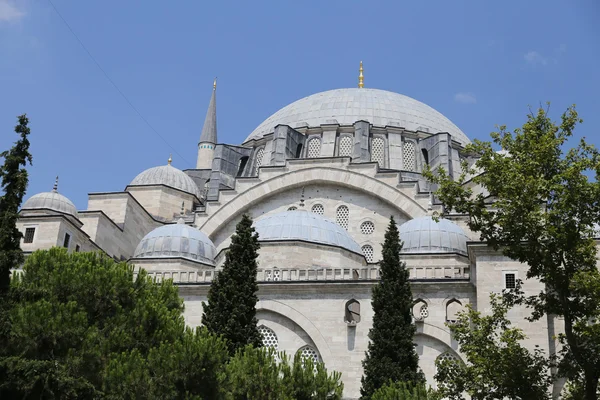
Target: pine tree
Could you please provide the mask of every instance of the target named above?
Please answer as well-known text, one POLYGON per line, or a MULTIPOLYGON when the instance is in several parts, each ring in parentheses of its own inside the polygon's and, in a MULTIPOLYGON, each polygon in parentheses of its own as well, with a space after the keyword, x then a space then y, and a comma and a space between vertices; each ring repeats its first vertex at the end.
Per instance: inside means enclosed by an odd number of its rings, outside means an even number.
POLYGON ((413 340, 416 329, 411 317, 411 310, 413 300, 409 280, 409 273, 404 262, 400 261, 400 252, 402 247, 397 226, 392 216, 385 235, 380 266, 381 280, 372 288, 373 325, 369 333, 370 342, 363 365, 364 371, 362 382, 361 394, 363 399, 370 399, 375 391, 391 381, 409 382, 415 385, 424 382, 424 377, 418 366, 418 357, 413 340))
POLYGON ((0 199, 0 297, 4 297, 8 290, 10 279, 10 270, 22 264, 24 258, 20 247, 21 233, 16 227, 18 212, 28 184, 28 174, 25 167, 28 161, 31 165, 32 157, 29 151, 30 144, 28 138, 30 131, 27 125, 29 121, 25 114, 19 116, 15 131, 20 137, 11 149, 0 153, 0 157, 4 157, 4 163, 0 168, 0 175, 1 183, 4 194, 0 199))
POLYGON ((202 318, 202 322, 210 332, 220 335, 227 340, 231 356, 243 346, 250 345, 258 347, 262 346, 262 338, 257 328, 256 309, 258 285, 256 279, 258 250, 260 246, 258 242, 258 235, 252 226, 252 220, 248 215, 244 215, 236 227, 236 231, 231 239, 231 243, 223 268, 212 283, 208 295, 208 304, 203 303, 204 311, 202 318))

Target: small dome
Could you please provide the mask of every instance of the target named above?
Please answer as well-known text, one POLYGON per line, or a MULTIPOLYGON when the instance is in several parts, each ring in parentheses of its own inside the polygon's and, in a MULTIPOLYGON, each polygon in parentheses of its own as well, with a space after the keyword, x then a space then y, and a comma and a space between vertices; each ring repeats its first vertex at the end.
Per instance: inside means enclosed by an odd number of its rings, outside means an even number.
POLYGON ((139 185, 147 186, 150 185, 163 185, 178 189, 187 193, 200 197, 200 191, 193 179, 182 171, 170 165, 164 165, 151 168, 144 171, 138 175, 131 181, 130 186, 139 185))
POLYGON ((155 229, 146 235, 141 241, 135 250, 133 258, 168 258, 179 257, 211 265, 214 265, 214 259, 216 254, 216 250, 214 244, 204 233, 197 229, 184 224, 181 219, 181 223, 165 225, 155 229))
POLYGON ((35 195, 28 199, 22 206, 22 210, 44 209, 48 209, 77 217, 77 210, 75 205, 66 197, 58 193, 56 189, 55 189, 50 192, 43 192, 35 195))
POLYGON ((363 254, 360 247, 353 239, 344 228, 320 215, 310 212, 302 210, 295 211, 286 211, 266 216, 255 222, 254 227, 259 235, 259 241, 263 242, 268 241, 288 241, 299 240, 314 243, 340 247, 358 254, 363 254))
POLYGON ((440 219, 438 223, 429 216, 413 219, 403 224, 399 228, 400 239, 404 242, 402 253, 459 253, 465 255, 467 254, 467 242, 469 239, 461 227, 446 219, 440 219))

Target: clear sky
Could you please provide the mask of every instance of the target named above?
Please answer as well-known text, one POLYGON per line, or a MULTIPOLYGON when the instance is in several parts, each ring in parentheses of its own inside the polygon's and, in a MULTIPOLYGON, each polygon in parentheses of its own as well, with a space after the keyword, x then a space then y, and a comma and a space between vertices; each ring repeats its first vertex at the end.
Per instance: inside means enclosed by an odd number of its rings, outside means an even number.
POLYGON ((529 106, 551 100, 553 117, 575 102, 584 121, 578 132, 600 147, 600 2, 596 0, 432 1, 194 1, 52 0, 54 5, 112 81, 168 144, 143 121, 96 65, 47 0, 0 0, 0 149, 8 149, 17 137, 12 131, 19 113, 29 114, 33 159, 28 196, 51 189, 56 174, 60 176, 59 191, 73 200, 79 209, 86 209, 88 192, 121 191, 143 169, 164 164, 173 152, 173 165, 181 169, 194 168, 198 141, 212 88, 213 77, 218 76, 217 105, 219 142, 238 144, 271 113, 295 100, 320 91, 356 86, 359 60, 364 62, 366 86, 405 94, 431 106, 447 116, 471 138, 487 139, 497 123, 514 128, 523 124, 529 106))

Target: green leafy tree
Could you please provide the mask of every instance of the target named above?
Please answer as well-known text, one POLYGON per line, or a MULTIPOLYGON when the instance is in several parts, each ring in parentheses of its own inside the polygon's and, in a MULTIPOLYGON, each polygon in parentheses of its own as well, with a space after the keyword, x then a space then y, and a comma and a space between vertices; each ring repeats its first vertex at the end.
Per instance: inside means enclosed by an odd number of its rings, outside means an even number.
POLYGON ((446 359, 437 362, 437 372, 435 377, 438 383, 438 392, 445 398, 452 400, 463 400, 463 393, 468 393, 473 400, 517 399, 538 400, 550 399, 549 388, 552 383, 550 371, 551 364, 546 354, 539 348, 530 351, 520 344, 526 337, 522 330, 512 326, 506 315, 510 307, 509 302, 504 302, 499 296, 491 294, 491 314, 485 316, 468 305, 466 312, 460 312, 456 322, 449 325, 453 336, 466 358, 466 363, 446 359))
POLYGON ((334 372, 329 374, 321 361, 315 364, 309 359, 303 359, 300 353, 296 354, 292 363, 285 353, 275 353, 273 349, 267 348, 256 348, 249 345, 244 348, 238 350, 227 365, 225 379, 222 383, 222 394, 226 400, 338 400, 342 398, 343 384, 340 380, 341 374, 334 372))
POLYGON ((29 121, 25 114, 19 116, 15 131, 20 137, 11 149, 0 153, 0 157, 4 157, 4 163, 0 168, 0 179, 4 193, 0 200, 0 299, 7 293, 10 282, 10 270, 22 264, 23 260, 23 254, 20 248, 21 233, 16 227, 19 208, 22 202, 28 183, 28 173, 24 167, 32 162, 32 157, 28 150, 30 145, 28 137, 30 130, 28 126, 29 121))
POLYGON ((429 396, 428 392, 424 384, 415 386, 401 382, 392 382, 383 386, 374 392, 371 398, 373 400, 430 400, 434 397, 429 396))
POLYGON ((471 184, 483 187, 483 192, 475 194, 469 185, 465 185, 469 176, 475 172, 463 162, 463 173, 455 182, 442 167, 425 173, 428 179, 438 185, 437 195, 446 209, 469 215, 469 229, 480 233, 481 239, 503 254, 528 266, 527 278, 537 279, 544 283, 546 289, 535 295, 521 296, 515 300, 517 304, 525 304, 532 309, 531 320, 537 320, 546 315, 555 315, 564 317, 564 333, 559 335, 564 348, 559 371, 570 378, 581 372, 586 400, 595 400, 600 376, 600 327, 597 321, 600 308, 600 297, 591 295, 595 288, 600 287, 600 275, 598 270, 594 226, 600 219, 600 156, 597 150, 583 139, 573 148, 567 149, 568 140, 572 138, 576 125, 581 122, 573 105, 562 115, 560 123, 556 124, 550 119, 545 109, 530 113, 523 127, 510 132, 503 126, 491 135, 493 143, 505 151, 497 153, 489 142, 476 141, 466 147, 465 151, 478 157, 475 167, 485 172, 474 177, 471 184))
POLYGON ((391 381, 409 382, 416 384, 424 382, 424 377, 418 366, 418 357, 413 340, 416 328, 412 320, 411 308, 413 300, 409 280, 409 273, 404 262, 400 261, 400 252, 402 247, 397 226, 392 216, 385 237, 380 265, 381 277, 380 282, 374 286, 372 291, 373 325, 369 333, 370 342, 363 365, 364 369, 361 392, 363 399, 369 399, 376 390, 391 381))
POLYGON ((262 338, 257 328, 256 309, 258 285, 257 280, 257 261, 259 245, 257 234, 252 226, 252 219, 244 213, 241 220, 237 225, 235 234, 231 237, 231 242, 223 268, 212 283, 208 295, 208 303, 203 303, 204 311, 202 318, 202 322, 210 332, 221 336, 227 340, 231 355, 248 344, 258 347, 262 346, 262 338))

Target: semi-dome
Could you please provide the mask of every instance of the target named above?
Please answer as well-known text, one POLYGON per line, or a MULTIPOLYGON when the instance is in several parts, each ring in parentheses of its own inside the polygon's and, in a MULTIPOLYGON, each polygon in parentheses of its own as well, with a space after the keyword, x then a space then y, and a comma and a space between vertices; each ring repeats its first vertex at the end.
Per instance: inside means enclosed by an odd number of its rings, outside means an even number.
POLYGON ((142 172, 131 181, 130 186, 138 186, 163 185, 178 189, 187 193, 200 197, 200 192, 198 187, 191 177, 190 177, 182 171, 170 165, 164 165, 148 169, 142 172))
POLYGON ((22 206, 22 210, 47 209, 74 216, 77 217, 77 210, 75 205, 68 198, 57 191, 57 184, 55 184, 54 189, 50 192, 45 192, 39 193, 29 198, 22 206))
POLYGON ((451 221, 442 218, 437 222, 428 216, 413 219, 403 224, 399 228, 400 239, 404 242, 402 253, 459 253, 465 255, 467 254, 467 244, 468 238, 463 229, 451 221))
POLYGON ((304 125, 312 127, 327 123, 331 120, 336 120, 339 125, 350 125, 359 120, 365 120, 376 126, 394 126, 403 127, 410 130, 419 130, 431 133, 447 132, 452 135, 453 139, 464 145, 470 143, 469 139, 459 128, 443 115, 431 107, 410 97, 387 91, 376 89, 354 88, 346 88, 327 91, 315 94, 296 101, 279 110, 264 121, 250 134, 246 140, 259 139, 264 135, 273 132, 274 127, 280 124, 290 126, 294 128, 304 125))
POLYGON ((363 254, 361 248, 352 238, 345 229, 334 222, 314 213, 302 210, 297 210, 293 211, 287 211, 265 216, 255 222, 254 227, 259 235, 259 241, 263 242, 274 241, 292 241, 296 240, 339 247, 361 255, 363 254))
POLYGON ((214 260, 216 253, 215 247, 212 241, 201 231, 185 224, 180 219, 180 223, 161 226, 148 233, 141 241, 135 250, 133 258, 173 258, 178 257, 211 265, 214 265, 214 260))

